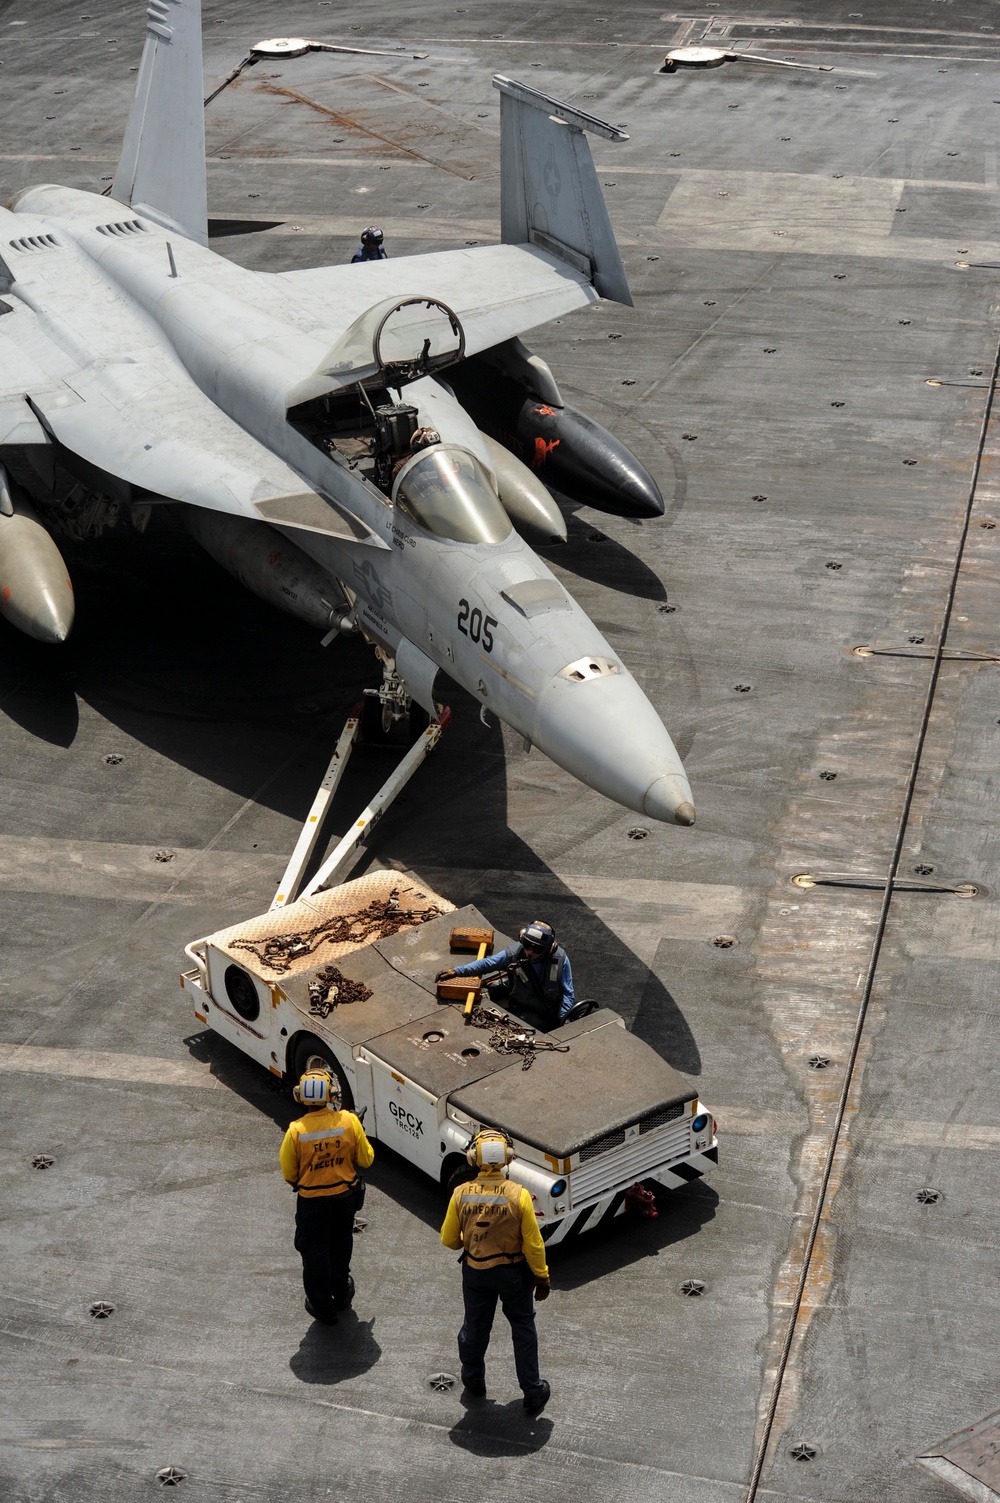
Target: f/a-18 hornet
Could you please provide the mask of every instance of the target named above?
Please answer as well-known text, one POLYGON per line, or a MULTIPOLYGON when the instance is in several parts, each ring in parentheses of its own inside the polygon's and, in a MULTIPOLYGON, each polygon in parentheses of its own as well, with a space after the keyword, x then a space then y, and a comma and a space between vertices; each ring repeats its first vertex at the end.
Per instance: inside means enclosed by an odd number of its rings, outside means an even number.
POLYGON ((434 678, 440 669, 565 769, 602 794, 652 818, 690 825, 696 814, 683 766, 659 717, 613 649, 528 544, 565 537, 565 523, 542 478, 573 500, 627 517, 662 515, 662 497, 648 472, 611 434, 565 404, 549 366, 520 342, 520 334, 600 298, 632 302, 584 130, 619 139, 621 131, 506 78, 493 80, 501 93, 501 244, 270 275, 244 269, 208 249, 200 0, 151 0, 136 94, 110 196, 44 184, 20 192, 0 215, 0 605, 10 623, 42 640, 63 641, 73 622, 72 589, 52 532, 83 539, 120 517, 143 529, 156 505, 174 503, 195 540, 252 590, 330 635, 358 630, 374 645, 384 668, 376 708, 384 729, 414 704, 435 715, 434 678), (441 439, 422 446, 416 430, 429 428, 441 439))

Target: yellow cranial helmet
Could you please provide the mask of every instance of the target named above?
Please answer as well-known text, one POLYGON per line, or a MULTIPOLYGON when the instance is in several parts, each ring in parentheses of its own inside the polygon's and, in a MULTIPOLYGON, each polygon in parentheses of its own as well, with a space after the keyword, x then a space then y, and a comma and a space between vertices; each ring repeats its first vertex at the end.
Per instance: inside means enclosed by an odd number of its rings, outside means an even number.
POLYGON ((514 1157, 513 1145, 508 1135, 497 1129, 484 1129, 475 1136, 466 1153, 468 1163, 476 1168, 500 1169, 510 1164, 514 1157))
POLYGON ((335 1109, 339 1108, 341 1100, 341 1092, 339 1084, 329 1071, 312 1069, 302 1075, 298 1084, 293 1090, 293 1098, 299 1103, 311 1107, 331 1106, 335 1109))

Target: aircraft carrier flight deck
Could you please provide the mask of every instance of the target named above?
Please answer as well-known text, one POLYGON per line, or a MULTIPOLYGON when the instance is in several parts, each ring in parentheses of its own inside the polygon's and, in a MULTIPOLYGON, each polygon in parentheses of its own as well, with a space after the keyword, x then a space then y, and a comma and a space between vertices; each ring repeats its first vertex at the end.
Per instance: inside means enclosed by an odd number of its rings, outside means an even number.
MULTIPOLYGON (((439 1238, 441 1189, 378 1142, 354 1254, 355 1305, 334 1330, 309 1322, 277 1147, 296 1109, 286 1088, 197 1021, 177 981, 188 942, 266 911, 346 717, 378 671, 364 641, 321 636, 243 590, 162 507, 142 535, 123 524, 62 548, 75 586, 76 626, 61 646, 0 626, 0 824, 3 1320, 2 1503, 131 1503, 174 1481, 182 1500, 429 1503, 759 1503, 949 1503, 956 1475, 919 1461, 1000 1406, 998 954, 1000 749, 1000 439, 994 393, 1000 370, 1000 15, 984 0, 694 7, 382 4, 204 0, 204 93, 216 91, 263 37, 297 36, 389 53, 257 58, 206 105, 210 247, 243 266, 269 272, 348 262, 366 224, 382 226, 389 259, 499 240, 499 102, 492 75, 516 79, 627 130, 628 140, 590 139, 635 306, 599 301, 531 333, 569 401, 614 431, 658 481, 666 515, 641 522, 567 504, 568 541, 537 550, 627 665, 675 740, 698 807, 694 828, 656 822, 591 791, 450 684, 452 719, 437 749, 370 836, 366 866, 416 873, 458 907, 473 903, 501 930, 548 919, 571 955, 578 996, 596 998, 695 1084, 719 1122, 719 1170, 552 1253, 553 1294, 537 1315, 550 1403, 537 1419, 523 1414, 505 1327, 493 1335, 488 1399, 471 1401, 456 1382, 461 1273, 439 1238), (683 48, 716 49, 715 67, 663 61, 683 48)), ((114 174, 142 51, 145 8, 138 0, 1 0, 2 200, 46 181, 100 193, 114 174)), ((355 752, 329 822, 342 833, 392 768, 392 754, 355 752)))

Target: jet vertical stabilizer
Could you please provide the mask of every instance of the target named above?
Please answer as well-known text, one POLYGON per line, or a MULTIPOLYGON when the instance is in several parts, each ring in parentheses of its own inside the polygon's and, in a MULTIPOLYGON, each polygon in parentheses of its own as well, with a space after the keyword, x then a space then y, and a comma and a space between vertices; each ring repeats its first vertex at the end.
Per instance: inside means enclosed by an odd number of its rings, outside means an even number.
POLYGON ((201 21, 201 0, 150 0, 147 13, 147 30, 136 91, 111 192, 113 199, 130 204, 141 214, 170 231, 174 231, 203 245, 207 244, 207 205, 201 21))
POLYGON ((632 306, 632 300, 610 219, 584 132, 589 131, 617 141, 628 140, 626 132, 516 81, 497 74, 492 81, 501 94, 501 238, 504 244, 535 245, 587 276, 602 297, 632 306))

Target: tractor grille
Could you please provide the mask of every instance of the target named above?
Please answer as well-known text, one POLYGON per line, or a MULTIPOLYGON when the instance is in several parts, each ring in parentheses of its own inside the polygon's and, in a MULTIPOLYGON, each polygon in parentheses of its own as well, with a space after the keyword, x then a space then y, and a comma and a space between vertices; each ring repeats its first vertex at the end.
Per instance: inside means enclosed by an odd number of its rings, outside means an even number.
MULTIPOLYGON (((648 1113, 637 1122, 640 1135, 645 1135, 678 1118, 685 1114, 686 1103, 680 1102, 648 1113)), ((626 1141, 627 1126, 606 1134, 580 1149, 580 1160, 583 1164, 611 1149, 619 1146, 626 1141)))
POLYGON ((685 1114, 685 1103, 681 1102, 649 1113, 639 1121, 639 1134, 646 1134, 685 1114))
POLYGON ((581 1163, 586 1162, 625 1142, 626 1129, 623 1127, 600 1138, 582 1148, 580 1152, 581 1163))
MULTIPOLYGON (((624 1143, 624 1132, 614 1135, 620 1147, 599 1139, 606 1146, 598 1150, 600 1156, 595 1162, 583 1163, 570 1174, 570 1192, 572 1204, 576 1207, 602 1195, 620 1188, 626 1188, 648 1176, 653 1170, 688 1157, 691 1151, 690 1119, 686 1114, 661 1125, 655 1125, 624 1143)), ((586 1150, 580 1154, 583 1162, 586 1150)))

